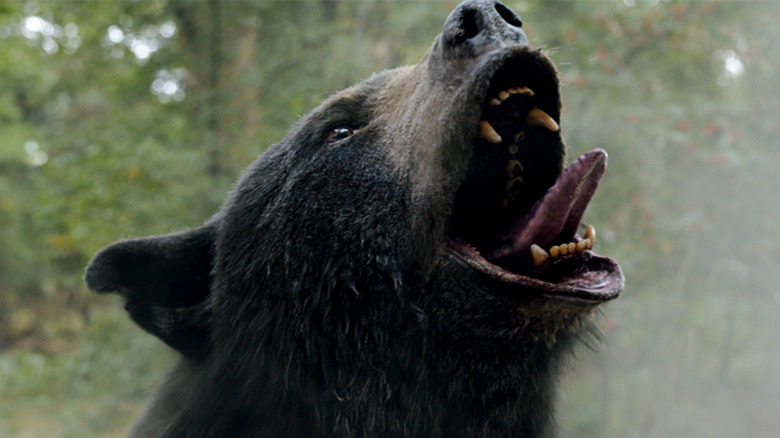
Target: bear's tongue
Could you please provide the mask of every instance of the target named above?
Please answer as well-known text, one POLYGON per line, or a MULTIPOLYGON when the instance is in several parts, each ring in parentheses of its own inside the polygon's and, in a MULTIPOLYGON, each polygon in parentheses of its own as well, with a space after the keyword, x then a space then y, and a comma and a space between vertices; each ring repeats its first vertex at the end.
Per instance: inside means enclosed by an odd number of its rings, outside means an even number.
POLYGON ((548 248, 554 244, 572 241, 588 204, 597 188, 599 181, 606 169, 607 153, 601 149, 595 149, 581 156, 564 171, 541 199, 537 201, 531 210, 505 232, 499 234, 480 250, 484 258, 497 265, 514 268, 531 266, 532 262, 531 246, 535 244, 542 248, 548 248))

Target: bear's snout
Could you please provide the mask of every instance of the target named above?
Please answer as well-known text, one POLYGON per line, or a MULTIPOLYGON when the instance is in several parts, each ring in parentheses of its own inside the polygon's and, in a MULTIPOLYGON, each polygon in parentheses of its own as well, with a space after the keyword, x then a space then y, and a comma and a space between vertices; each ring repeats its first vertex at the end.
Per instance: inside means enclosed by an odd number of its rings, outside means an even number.
POLYGON ((516 13, 502 3, 496 1, 474 0, 464 2, 453 11, 445 22, 442 33, 444 43, 448 49, 475 57, 495 49, 511 45, 522 44, 527 44, 527 38, 522 28, 522 21, 516 13))

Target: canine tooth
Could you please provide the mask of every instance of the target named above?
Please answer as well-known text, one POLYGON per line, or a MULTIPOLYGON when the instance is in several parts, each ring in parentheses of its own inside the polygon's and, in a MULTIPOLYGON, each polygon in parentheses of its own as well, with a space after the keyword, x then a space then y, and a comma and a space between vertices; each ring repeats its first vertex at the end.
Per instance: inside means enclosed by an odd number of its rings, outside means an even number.
POLYGON ((554 258, 558 258, 560 250, 559 246, 555 245, 557 246, 553 246, 550 250, 550 255, 554 258))
POLYGON ((543 267, 549 262, 550 256, 547 252, 536 244, 532 244, 530 248, 535 266, 538 267, 543 267))
POLYGON ((558 124, 546 113, 537 107, 533 107, 529 113, 526 120, 529 125, 534 126, 541 126, 546 128, 554 132, 556 132, 560 129, 558 124))
POLYGON ((488 103, 490 107, 491 106, 497 106, 501 105, 502 101, 496 98, 491 98, 488 103))
POLYGON ((586 239, 590 241, 590 250, 592 247, 594 243, 595 245, 595 229, 592 225, 588 225, 584 234, 583 240, 584 239, 586 239))
POLYGON ((519 177, 522 171, 522 164, 517 160, 513 160, 508 161, 506 168, 506 174, 509 179, 513 179, 519 177))
POLYGON ((480 120, 479 125, 480 133, 480 137, 492 143, 500 143, 502 140, 501 136, 497 133, 490 123, 485 120, 480 120))
POLYGON ((509 92, 503 90, 498 93, 498 97, 501 101, 505 101, 510 96, 509 92))

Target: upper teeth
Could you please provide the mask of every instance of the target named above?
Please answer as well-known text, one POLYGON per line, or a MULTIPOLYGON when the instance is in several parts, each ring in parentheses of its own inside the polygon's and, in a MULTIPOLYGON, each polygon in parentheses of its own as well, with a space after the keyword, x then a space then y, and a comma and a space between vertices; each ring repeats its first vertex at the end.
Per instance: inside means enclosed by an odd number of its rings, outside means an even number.
POLYGON ((515 159, 512 159, 508 161, 506 168, 506 172, 508 179, 513 179, 519 177, 524 169, 523 168, 522 163, 515 159))
MULTIPOLYGON (((528 114, 526 120, 529 126, 540 126, 548 129, 556 133, 560 128, 557 122, 550 116, 542 110, 537 107, 533 107, 528 114)), ((519 87, 499 91, 496 97, 493 97, 488 100, 488 106, 499 106, 512 95, 516 94, 528 96, 533 96, 535 92, 527 87, 519 87)), ((503 140, 490 123, 485 120, 480 120, 479 125, 479 136, 484 139, 492 143, 499 143, 503 140)))
POLYGON ((480 137, 492 143, 500 143, 502 140, 501 136, 497 133, 490 123, 485 120, 480 120, 479 125, 480 132, 479 133, 480 137))
POLYGON ((560 129, 559 126, 552 117, 540 109, 535 107, 530 110, 526 120, 530 126, 542 126, 554 132, 556 132, 560 129))
MULTIPOLYGON (((525 95, 529 96, 529 97, 534 95, 534 93, 530 88, 526 87, 520 87, 518 88, 511 88, 507 90, 506 91, 510 94, 518 94, 525 95)), ((501 99, 504 100, 506 99, 501 99)))

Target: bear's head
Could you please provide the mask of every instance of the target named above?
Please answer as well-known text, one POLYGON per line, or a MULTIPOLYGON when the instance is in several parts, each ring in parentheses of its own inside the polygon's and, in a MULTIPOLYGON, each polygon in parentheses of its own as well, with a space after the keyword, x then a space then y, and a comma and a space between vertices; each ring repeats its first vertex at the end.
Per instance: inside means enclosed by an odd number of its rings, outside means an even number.
POLYGON ((519 16, 498 1, 467 1, 454 10, 428 52, 417 65, 385 71, 330 97, 296 125, 285 139, 270 148, 246 171, 219 212, 202 227, 170 235, 116 242, 96 254, 84 278, 92 291, 120 293, 133 320, 183 354, 185 364, 160 395, 170 406, 153 406, 140 430, 150 434, 166 428, 208 431, 205 435, 269 433, 348 436, 393 431, 405 434, 484 433, 493 436, 521 431, 532 437, 549 429, 550 381, 562 352, 586 327, 594 307, 619 295, 624 279, 617 263, 592 251, 596 232, 579 224, 606 166, 606 152, 592 150, 565 168, 565 147, 560 131, 561 102, 556 68, 542 50, 528 45, 519 16), (280 406, 296 413, 293 419, 279 419, 280 406))

